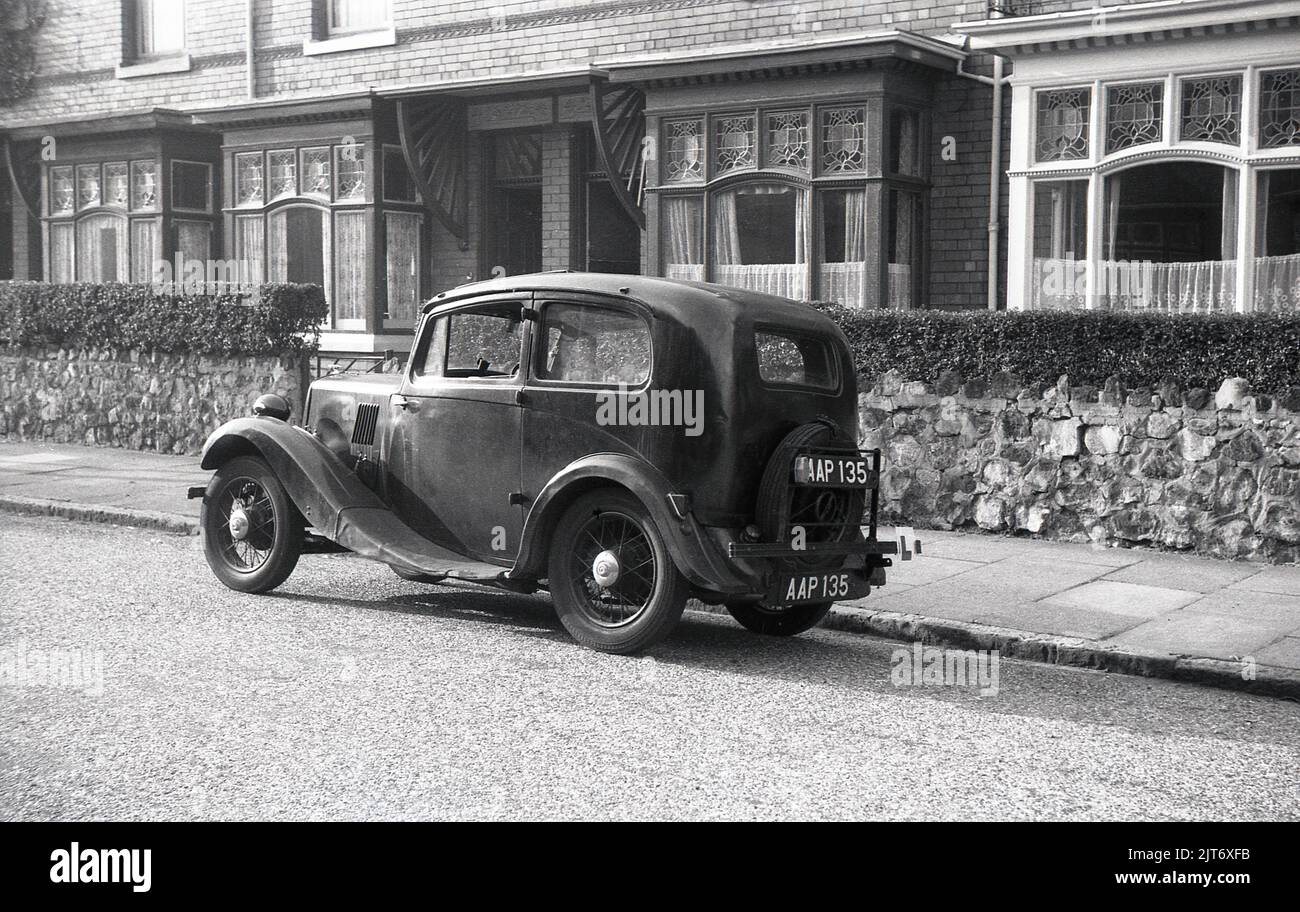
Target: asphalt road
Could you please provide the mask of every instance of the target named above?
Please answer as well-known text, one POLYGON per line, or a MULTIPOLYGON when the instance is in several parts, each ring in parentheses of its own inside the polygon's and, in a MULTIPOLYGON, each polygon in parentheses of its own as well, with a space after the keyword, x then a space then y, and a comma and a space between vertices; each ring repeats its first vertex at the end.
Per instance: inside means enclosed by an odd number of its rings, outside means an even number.
POLYGON ((785 641, 755 637, 725 617, 693 612, 653 656, 629 659, 588 652, 566 639, 545 598, 406 584, 384 567, 345 556, 307 556, 278 595, 255 597, 228 592, 210 576, 195 539, 49 519, 3 517, 0 537, 0 819, 889 818, 932 819, 1296 819, 1300 813, 1300 705, 1197 686, 1003 660, 996 697, 962 686, 895 686, 890 676, 897 643, 824 630, 785 641))

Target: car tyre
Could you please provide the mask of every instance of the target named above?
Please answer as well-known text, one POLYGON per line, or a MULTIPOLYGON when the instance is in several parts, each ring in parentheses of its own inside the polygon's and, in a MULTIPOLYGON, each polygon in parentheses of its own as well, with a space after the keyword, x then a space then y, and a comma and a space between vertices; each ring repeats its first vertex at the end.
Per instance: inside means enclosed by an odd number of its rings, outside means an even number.
POLYGON ((578 643, 600 651, 618 654, 634 654, 664 639, 680 620, 688 596, 688 584, 674 563, 665 540, 642 503, 630 493, 619 489, 601 489, 580 496, 563 514, 552 535, 548 564, 549 585, 556 611, 563 626, 578 643))
POLYGON ((242 456, 230 460, 218 469, 203 499, 200 519, 205 557, 214 574, 227 587, 240 592, 263 593, 276 588, 290 576, 302 552, 304 521, 280 482, 265 461, 256 457, 242 456), (242 514, 242 520, 231 522, 236 510, 242 514))
POLYGON ((812 628, 822 621, 829 612, 833 602, 821 602, 795 605, 782 608, 771 608, 762 604, 746 603, 729 603, 726 607, 731 616, 748 630, 763 635, 789 637, 797 635, 812 628))

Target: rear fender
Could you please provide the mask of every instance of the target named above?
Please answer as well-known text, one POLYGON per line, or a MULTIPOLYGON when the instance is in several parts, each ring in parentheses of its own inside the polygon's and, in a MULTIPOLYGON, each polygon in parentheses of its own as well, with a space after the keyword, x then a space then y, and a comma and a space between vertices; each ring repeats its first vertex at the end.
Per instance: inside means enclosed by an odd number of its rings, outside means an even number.
POLYGON ((673 559, 681 573, 695 586, 724 594, 748 593, 752 588, 728 566, 689 509, 681 519, 669 504, 668 495, 676 492, 666 477, 644 461, 622 454, 603 453, 585 457, 572 463, 552 478, 534 500, 525 522, 519 554, 507 577, 514 580, 530 580, 545 576, 551 536, 563 513, 576 498, 587 491, 604 486, 617 486, 628 490, 644 505, 656 526, 664 536, 673 559))
POLYGON ((238 455, 256 454, 266 461, 308 523, 326 537, 337 541, 339 537, 339 515, 345 510, 355 508, 387 510, 386 505, 331 451, 309 432, 268 416, 235 419, 218 428, 205 443, 201 464, 203 469, 214 470, 238 455))

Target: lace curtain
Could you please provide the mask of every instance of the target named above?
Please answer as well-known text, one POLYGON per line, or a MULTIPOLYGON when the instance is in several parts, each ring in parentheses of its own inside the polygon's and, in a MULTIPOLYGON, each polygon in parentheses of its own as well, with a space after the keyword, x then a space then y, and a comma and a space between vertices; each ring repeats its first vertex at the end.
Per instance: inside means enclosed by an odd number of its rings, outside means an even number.
POLYGON ((704 275, 701 215, 700 208, 702 204, 697 197, 665 198, 662 205, 662 214, 665 222, 666 274, 668 278, 691 281, 704 281, 704 275))
POLYGON ((866 195, 864 191, 849 191, 844 194, 844 262, 824 262, 820 268, 820 288, 819 297, 823 300, 849 306, 866 307, 865 241, 866 195))
POLYGON ((800 300, 807 299, 806 252, 809 228, 808 193, 779 185, 753 185, 717 194, 714 198, 714 252, 716 263, 713 279, 717 283, 800 300), (795 203, 793 233, 786 248, 791 251, 792 261, 788 263, 743 263, 742 226, 738 213, 737 201, 743 196, 793 193, 795 203))

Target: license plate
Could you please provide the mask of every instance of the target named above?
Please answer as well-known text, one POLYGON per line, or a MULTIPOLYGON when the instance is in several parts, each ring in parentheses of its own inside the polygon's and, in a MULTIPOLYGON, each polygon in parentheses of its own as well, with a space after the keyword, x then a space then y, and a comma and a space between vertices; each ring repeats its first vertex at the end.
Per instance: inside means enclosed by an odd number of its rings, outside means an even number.
POLYGON ((869 459, 865 457, 852 457, 815 455, 797 457, 794 462, 793 475, 795 483, 803 486, 836 488, 853 487, 868 488, 874 481, 869 459))
POLYGON ((851 598, 855 595, 852 575, 847 571, 780 575, 770 589, 766 600, 769 605, 787 605, 805 602, 813 602, 851 598))

